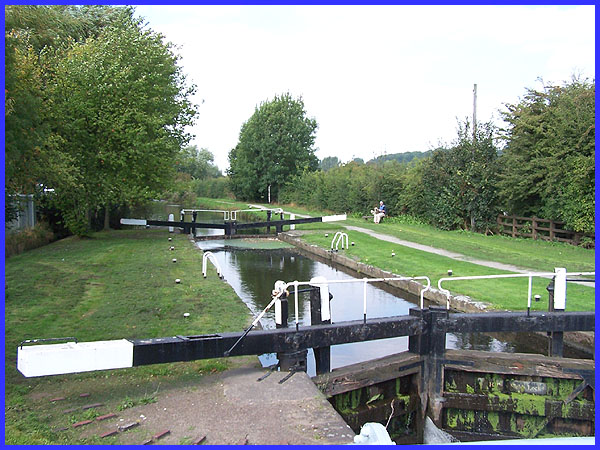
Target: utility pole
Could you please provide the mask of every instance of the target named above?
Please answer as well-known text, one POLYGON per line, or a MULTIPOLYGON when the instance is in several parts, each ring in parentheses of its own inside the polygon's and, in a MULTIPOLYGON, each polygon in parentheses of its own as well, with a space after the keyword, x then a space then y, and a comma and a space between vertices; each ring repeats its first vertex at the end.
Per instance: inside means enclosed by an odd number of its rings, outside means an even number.
POLYGON ((477 92, 477 84, 474 84, 473 95, 473 140, 474 144, 476 141, 477 121, 476 116, 476 112, 477 92))
MULTIPOLYGON (((473 162, 474 165, 475 153, 475 148, 477 140, 476 134, 477 132, 476 106, 477 96, 477 84, 474 84, 473 93, 473 144, 472 148, 473 162)), ((474 213, 471 207, 470 215, 470 219, 471 231, 475 231, 475 220, 474 213)))

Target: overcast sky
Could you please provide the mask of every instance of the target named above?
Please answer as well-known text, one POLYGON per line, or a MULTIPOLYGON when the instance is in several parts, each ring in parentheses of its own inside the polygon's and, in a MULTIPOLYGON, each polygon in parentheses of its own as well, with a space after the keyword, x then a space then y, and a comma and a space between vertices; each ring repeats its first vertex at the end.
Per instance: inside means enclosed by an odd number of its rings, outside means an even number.
POLYGON ((473 87, 477 83, 477 120, 500 122, 499 112, 505 103, 517 103, 524 95, 527 88, 541 88, 540 77, 546 84, 568 82, 574 74, 589 79, 595 79, 595 6, 207 6, 203 5, 167 6, 136 6, 136 13, 146 19, 150 28, 165 35, 166 39, 178 46, 184 72, 197 87, 195 102, 201 105, 192 143, 213 152, 217 166, 224 171, 228 165, 228 153, 238 142, 240 128, 260 104, 286 92, 303 98, 307 115, 317 120, 316 145, 318 157, 336 156, 345 163, 358 156, 366 161, 381 154, 428 150, 440 144, 451 143, 456 137, 457 120, 471 119, 473 112, 473 87))

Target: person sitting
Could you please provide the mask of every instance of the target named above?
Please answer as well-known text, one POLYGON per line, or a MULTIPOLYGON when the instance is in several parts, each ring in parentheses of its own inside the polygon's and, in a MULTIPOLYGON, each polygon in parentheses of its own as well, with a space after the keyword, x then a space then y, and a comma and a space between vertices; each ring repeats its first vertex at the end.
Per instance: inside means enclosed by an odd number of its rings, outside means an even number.
POLYGON ((374 211, 374 222, 376 223, 380 223, 382 218, 385 216, 386 212, 386 207, 383 202, 384 201, 380 201, 379 207, 375 210, 374 211))

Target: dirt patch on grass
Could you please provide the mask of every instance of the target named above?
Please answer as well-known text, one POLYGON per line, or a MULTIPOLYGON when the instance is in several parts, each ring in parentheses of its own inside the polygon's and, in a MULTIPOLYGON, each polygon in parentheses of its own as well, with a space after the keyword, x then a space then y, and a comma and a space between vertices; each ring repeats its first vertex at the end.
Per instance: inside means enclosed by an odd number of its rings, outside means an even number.
POLYGON ((344 444, 352 442, 354 434, 304 372, 296 374, 283 383, 278 382, 288 373, 274 372, 259 383, 258 378, 267 372, 255 356, 227 359, 228 371, 213 370, 208 373, 185 377, 152 376, 144 383, 129 380, 127 376, 116 377, 110 374, 68 380, 62 383, 40 384, 27 396, 39 414, 57 434, 59 441, 71 444, 122 444, 133 445, 146 443, 178 445, 199 442, 214 445, 259 444, 344 444))

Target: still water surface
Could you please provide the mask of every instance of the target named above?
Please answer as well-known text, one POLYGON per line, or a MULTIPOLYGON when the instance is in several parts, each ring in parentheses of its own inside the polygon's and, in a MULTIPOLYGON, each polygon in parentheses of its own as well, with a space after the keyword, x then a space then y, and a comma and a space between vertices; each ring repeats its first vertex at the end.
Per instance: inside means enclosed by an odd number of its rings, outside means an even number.
MULTIPOLYGON (((211 251, 217 259, 226 280, 249 308, 255 317, 271 302, 271 292, 276 281, 308 281, 315 276, 322 276, 329 280, 359 279, 363 277, 347 269, 333 266, 302 254, 296 249, 276 240, 250 239, 219 239, 215 240, 197 240, 197 246, 204 251, 211 251)), ((511 336, 475 334, 471 333, 455 334, 447 333, 446 338, 446 349, 467 349, 502 352, 542 353, 538 347, 540 342, 534 343, 523 334, 516 340, 511 336)), ((331 346, 331 369, 404 351, 408 349, 408 337, 389 339, 331 346)), ((409 309, 418 306, 397 289, 367 284, 367 318, 407 315, 409 309)), ((331 315, 333 323, 351 320, 363 320, 363 283, 330 284, 330 292, 334 295, 331 304, 331 315)), ((135 218, 166 220, 171 212, 178 221, 180 206, 157 202, 143 210, 134 212, 135 218)), ((299 321, 301 326, 310 325, 310 306, 308 294, 299 294, 299 321)), ((214 222, 223 223, 223 213, 198 213, 198 222, 214 222)), ((260 322, 264 329, 275 328, 274 311, 270 310, 260 322)), ((223 235, 223 230, 199 229, 196 236, 223 235)), ((266 367, 277 362, 275 354, 261 356, 261 361, 266 367)), ((294 302, 289 301, 289 325, 294 326, 295 317, 294 302)), ((315 374, 314 359, 309 349, 308 370, 310 376, 315 374)), ((258 217, 238 214, 239 222, 252 222, 258 217)), ((259 230, 244 230, 245 234, 255 234, 265 231, 259 230)), ((209 270, 215 270, 209 263, 209 270)))
MULTIPOLYGON (((329 280, 340 280, 359 279, 344 271, 302 255, 295 248, 268 248, 274 244, 260 240, 236 240, 199 240, 196 245, 204 251, 211 251, 215 256, 222 270, 225 279, 256 316, 268 305, 275 282, 281 280, 286 282, 299 281, 308 281, 315 276, 321 276, 329 280)), ((331 346, 331 369, 408 350, 408 337, 395 338, 331 346)), ((352 283, 330 284, 329 289, 333 296, 330 304, 332 323, 354 320, 363 320, 363 283, 352 283)), ((367 284, 367 318, 373 318, 406 315, 416 304, 372 284, 367 284)), ((471 349, 514 352, 514 346, 491 337, 480 335, 461 335, 447 334, 446 348, 466 348, 471 349)), ((299 319, 300 327, 310 325, 310 305, 308 294, 299 294, 299 319)), ((272 307, 260 321, 264 329, 275 328, 274 312, 272 307)), ((296 326, 293 296, 289 302, 289 326, 296 326)), ((261 357, 263 365, 275 364, 276 360, 274 354, 261 357)), ((314 359, 309 352, 308 365, 309 375, 314 375, 314 359)))

